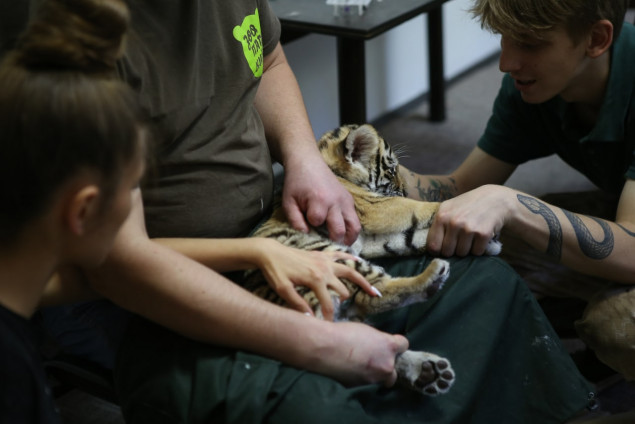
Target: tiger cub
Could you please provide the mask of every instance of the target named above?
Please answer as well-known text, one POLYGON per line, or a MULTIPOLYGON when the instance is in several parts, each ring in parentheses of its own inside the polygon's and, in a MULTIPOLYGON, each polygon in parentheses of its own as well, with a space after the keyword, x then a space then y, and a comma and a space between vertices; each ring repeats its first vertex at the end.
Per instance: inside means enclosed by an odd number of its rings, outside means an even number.
MULTIPOLYGON (((336 320, 348 320, 363 321, 366 316, 426 300, 439 290, 449 275, 449 263, 437 258, 419 275, 411 277, 391 277, 380 267, 367 260, 380 257, 417 255, 425 252, 427 231, 438 208, 438 203, 417 201, 406 198, 406 190, 398 171, 398 160, 391 148, 370 125, 347 125, 326 134, 319 141, 319 149, 325 161, 352 195, 362 227, 358 240, 350 247, 333 242, 322 228, 316 228, 307 233, 300 232, 290 226, 281 207, 276 206, 271 218, 255 231, 253 237, 269 237, 294 248, 323 251, 344 251, 362 257, 359 261, 346 260, 341 262, 355 269, 381 293, 381 297, 370 296, 355 285, 343 279, 351 295, 349 300, 341 303, 337 295, 333 295, 336 320)), ((424 394, 433 395, 447 392, 453 383, 455 376, 448 360, 431 353, 407 351, 396 358, 396 369, 401 383, 424 394)), ((246 288, 266 299, 279 304, 284 304, 258 271, 248 271, 245 280, 246 288)), ((321 317, 319 301, 312 291, 305 287, 296 287, 315 312, 316 316, 321 317)))

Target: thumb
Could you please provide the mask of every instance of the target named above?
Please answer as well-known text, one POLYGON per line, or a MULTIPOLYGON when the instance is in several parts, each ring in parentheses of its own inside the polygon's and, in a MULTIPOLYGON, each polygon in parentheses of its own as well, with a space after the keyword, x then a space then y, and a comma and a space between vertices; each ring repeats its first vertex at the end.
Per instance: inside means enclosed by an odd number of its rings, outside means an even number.
POLYGON ((387 388, 390 388, 394 386, 398 378, 396 370, 393 369, 392 373, 388 379, 384 382, 384 386, 387 388))
MULTIPOLYGON (((395 344, 394 348, 395 352, 395 358, 408 349, 409 345, 408 340, 404 336, 396 334, 398 335, 393 335, 393 340, 395 344)), ((394 368, 391 374, 384 383, 385 387, 389 388, 393 386, 396 382, 398 377, 397 372, 394 368)))
POLYGON ((399 355, 407 350, 409 346, 409 342, 407 338, 402 335, 398 334, 394 335, 393 334, 393 338, 395 343, 395 356, 399 355))

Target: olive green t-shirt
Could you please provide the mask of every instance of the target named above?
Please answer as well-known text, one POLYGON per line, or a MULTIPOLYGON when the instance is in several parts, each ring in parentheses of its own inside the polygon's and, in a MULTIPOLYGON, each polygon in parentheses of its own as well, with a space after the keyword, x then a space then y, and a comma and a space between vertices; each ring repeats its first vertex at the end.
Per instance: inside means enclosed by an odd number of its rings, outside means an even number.
POLYGON ((611 51, 611 70, 604 100, 596 123, 590 131, 582 131, 576 121, 572 106, 558 96, 542 104, 529 104, 524 102, 511 77, 505 75, 493 109, 493 113, 478 144, 481 149, 500 160, 517 165, 530 160, 555 154, 583 174, 601 189, 614 193, 620 193, 626 178, 635 179, 635 158, 633 151, 635 140, 635 123, 632 116, 635 110, 635 28, 626 22, 611 51))
POLYGON ((132 33, 128 40, 125 55, 119 66, 120 76, 139 93, 141 103, 149 112, 158 130, 154 169, 149 172, 149 182, 142 187, 147 227, 150 237, 233 237, 246 235, 261 218, 272 200, 272 164, 261 120, 254 106, 254 98, 262 75, 263 57, 274 49, 279 39, 281 25, 265 0, 192 0, 186 1, 128 0, 132 18, 132 33))

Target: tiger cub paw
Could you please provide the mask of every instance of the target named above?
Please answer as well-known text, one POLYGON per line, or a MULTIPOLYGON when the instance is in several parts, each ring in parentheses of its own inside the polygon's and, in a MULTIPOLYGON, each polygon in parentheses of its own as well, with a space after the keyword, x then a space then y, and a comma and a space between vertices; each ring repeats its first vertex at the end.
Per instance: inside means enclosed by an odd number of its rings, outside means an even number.
POLYGON ((429 279, 429 284, 427 285, 426 292, 427 297, 429 298, 442 288, 444 283, 448 279, 450 272, 450 266, 449 262, 438 258, 433 259, 428 268, 432 273, 429 279))
POLYGON ((408 350, 397 357, 395 367, 397 371, 399 383, 409 388, 425 395, 434 396, 441 394, 447 393, 454 382, 455 378, 455 374, 448 360, 428 352, 417 352, 408 350))

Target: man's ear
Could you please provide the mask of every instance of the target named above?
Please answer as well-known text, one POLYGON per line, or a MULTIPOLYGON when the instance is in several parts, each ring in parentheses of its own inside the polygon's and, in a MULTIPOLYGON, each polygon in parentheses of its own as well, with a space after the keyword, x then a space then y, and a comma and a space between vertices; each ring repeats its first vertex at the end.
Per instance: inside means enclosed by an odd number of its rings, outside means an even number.
POLYGON ((589 42, 587 48, 587 56, 593 58, 597 58, 609 49, 613 42, 613 24, 608 20, 604 19, 598 21, 592 25, 591 29, 589 42))
POLYGON ((67 226, 74 235, 79 236, 84 235, 89 222, 96 216, 99 210, 100 191, 98 186, 92 184, 83 186, 71 195, 67 204, 65 219, 67 226))

